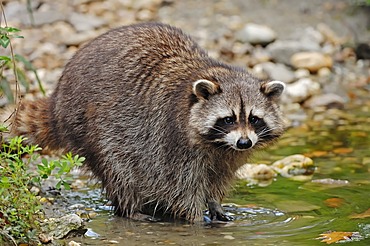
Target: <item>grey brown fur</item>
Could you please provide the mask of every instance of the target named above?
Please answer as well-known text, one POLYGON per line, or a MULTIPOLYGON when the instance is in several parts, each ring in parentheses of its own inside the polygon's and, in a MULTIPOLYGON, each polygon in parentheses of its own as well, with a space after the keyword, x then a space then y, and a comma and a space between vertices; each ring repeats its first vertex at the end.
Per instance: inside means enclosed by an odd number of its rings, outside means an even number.
POLYGON ((35 102, 24 103, 17 115, 14 133, 27 136, 30 142, 52 149, 64 149, 86 157, 86 165, 101 181, 108 197, 113 203, 118 214, 131 217, 143 212, 155 216, 169 215, 175 218, 184 218, 190 221, 200 220, 204 206, 208 203, 212 217, 223 220, 227 219, 219 205, 234 178, 235 171, 242 165, 255 149, 266 146, 283 133, 281 115, 276 102, 283 89, 282 85, 259 81, 242 69, 223 64, 211 58, 188 36, 179 29, 156 23, 132 25, 114 29, 98 37, 79 50, 67 65, 52 96, 35 102), (264 116, 265 128, 259 130, 258 142, 253 144, 254 148, 247 148, 253 143, 246 143, 251 132, 251 121, 257 127, 256 119, 252 119, 252 111, 264 116), (219 117, 220 112, 231 112, 233 122, 219 120, 221 126, 211 127, 219 117), (231 136, 244 136, 245 141, 237 141, 238 147, 231 147, 222 140, 234 141, 231 136))

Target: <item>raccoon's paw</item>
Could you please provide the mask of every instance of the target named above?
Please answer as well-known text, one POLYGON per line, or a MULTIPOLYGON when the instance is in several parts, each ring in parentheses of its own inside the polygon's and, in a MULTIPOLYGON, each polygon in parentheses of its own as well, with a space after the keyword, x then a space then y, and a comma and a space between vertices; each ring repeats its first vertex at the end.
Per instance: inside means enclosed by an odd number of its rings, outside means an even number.
POLYGON ((208 206, 210 215, 210 220, 213 221, 217 220, 218 221, 222 221, 227 222, 232 221, 235 219, 231 216, 226 215, 221 205, 218 203, 214 201, 210 201, 212 202, 208 202, 208 206))

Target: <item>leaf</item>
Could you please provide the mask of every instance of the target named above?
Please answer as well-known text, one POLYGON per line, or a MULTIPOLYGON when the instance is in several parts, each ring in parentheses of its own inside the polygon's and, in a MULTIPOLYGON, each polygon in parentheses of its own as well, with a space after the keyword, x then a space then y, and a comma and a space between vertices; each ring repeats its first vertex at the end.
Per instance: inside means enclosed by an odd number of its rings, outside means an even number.
POLYGON ((340 198, 329 198, 324 201, 325 205, 332 208, 337 208, 341 207, 344 203, 344 199, 340 198))
POLYGON ((338 232, 332 231, 334 232, 331 232, 320 234, 320 237, 316 239, 321 239, 321 242, 324 242, 328 244, 336 243, 343 240, 347 240, 351 238, 354 233, 352 232, 338 232))
POLYGON ((312 152, 307 154, 308 157, 320 157, 328 155, 328 152, 326 151, 314 151, 312 152))
POLYGON ((8 36, 1 36, 0 39, 0 44, 3 48, 7 48, 10 42, 10 40, 8 36))
POLYGON ((29 70, 33 72, 38 83, 40 91, 45 95, 46 94, 45 89, 44 89, 40 79, 38 75, 37 71, 30 61, 29 61, 25 58, 22 56, 18 54, 16 54, 15 57, 16 60, 23 63, 26 69, 29 70))
POLYGON ((2 79, 1 77, 0 86, 0 91, 4 91, 3 92, 6 96, 9 102, 14 102, 14 96, 12 90, 11 90, 9 81, 4 77, 2 79))
POLYGON ((351 153, 353 152, 353 148, 336 148, 338 149, 334 149, 333 152, 337 154, 346 154, 351 153))
POLYGON ((24 86, 22 87, 25 87, 27 93, 29 90, 29 82, 28 82, 25 74, 21 69, 17 68, 16 69, 17 73, 15 74, 17 74, 17 78, 19 82, 24 86))
POLYGON ((7 56, 0 56, 0 60, 7 61, 5 62, 10 62, 11 60, 11 58, 7 56))
POLYGON ((13 27, 6 27, 1 29, 3 29, 4 31, 4 28, 6 32, 11 32, 15 33, 16 32, 20 32, 21 30, 17 28, 13 27))
POLYGON ((359 219, 366 218, 370 217, 370 207, 369 209, 362 213, 358 214, 351 215, 350 218, 357 218, 359 219))

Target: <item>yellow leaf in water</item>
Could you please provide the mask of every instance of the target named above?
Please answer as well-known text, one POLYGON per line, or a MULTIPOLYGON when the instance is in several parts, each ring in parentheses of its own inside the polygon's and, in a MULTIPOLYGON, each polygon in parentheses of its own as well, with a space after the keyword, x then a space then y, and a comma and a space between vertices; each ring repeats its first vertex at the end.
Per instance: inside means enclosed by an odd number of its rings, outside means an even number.
POLYGON ((334 149, 333 152, 337 154, 347 154, 353 152, 353 148, 336 148, 338 149, 334 149))
POLYGON ((337 208, 342 206, 344 202, 344 199, 340 198, 329 198, 324 201, 324 202, 326 206, 333 208, 337 208))
POLYGON ((370 207, 369 209, 362 213, 358 214, 351 215, 350 218, 360 218, 358 219, 370 217, 370 207))
POLYGON ((307 157, 320 157, 328 155, 328 152, 326 151, 314 151, 312 152, 304 155, 307 155, 307 157))
POLYGON ((316 239, 321 239, 321 242, 326 242, 324 243, 330 244, 335 243, 342 240, 346 240, 352 236, 353 234, 353 232, 337 232, 333 231, 335 232, 331 232, 320 234, 320 237, 316 239))

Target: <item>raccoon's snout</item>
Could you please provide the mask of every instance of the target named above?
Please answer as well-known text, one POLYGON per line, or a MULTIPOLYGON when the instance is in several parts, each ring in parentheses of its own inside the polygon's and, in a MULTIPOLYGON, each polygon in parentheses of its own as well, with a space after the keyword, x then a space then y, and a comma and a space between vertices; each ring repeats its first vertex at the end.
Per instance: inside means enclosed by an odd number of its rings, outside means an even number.
POLYGON ((251 147, 252 147, 253 144, 251 140, 247 138, 248 139, 240 138, 237 142, 236 144, 237 148, 242 149, 247 149, 251 147))

